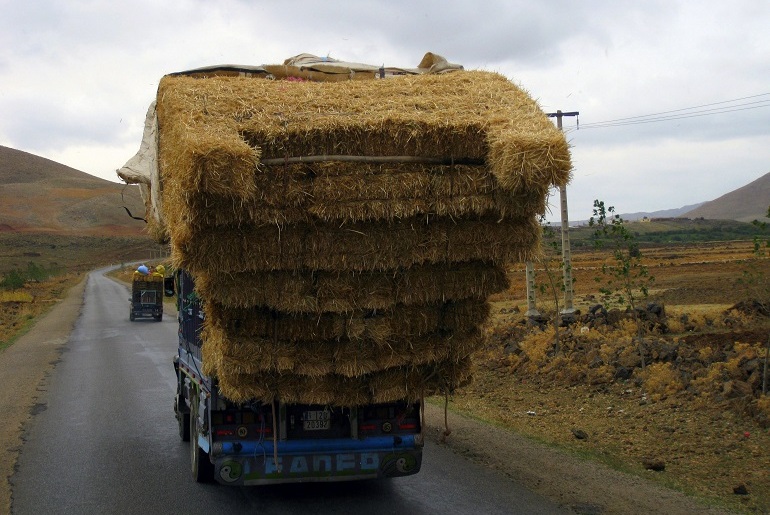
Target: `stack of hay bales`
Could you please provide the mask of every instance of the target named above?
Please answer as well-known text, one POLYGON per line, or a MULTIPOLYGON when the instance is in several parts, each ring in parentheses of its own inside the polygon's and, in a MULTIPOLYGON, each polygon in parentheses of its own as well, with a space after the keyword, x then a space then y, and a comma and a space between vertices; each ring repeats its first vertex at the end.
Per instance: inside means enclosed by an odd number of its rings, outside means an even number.
POLYGON ((508 287, 505 263, 531 258, 538 248, 540 229, 536 216, 544 211, 548 188, 568 182, 571 166, 567 142, 529 95, 500 74, 478 71, 456 71, 449 73, 392 76, 384 79, 319 82, 241 77, 168 75, 161 80, 157 96, 158 160, 162 218, 151 221, 151 232, 169 240, 174 264, 189 271, 205 304, 206 317, 202 334, 205 372, 217 378, 222 394, 233 401, 257 400, 352 406, 451 392, 471 379, 471 356, 481 345, 480 328, 488 315, 487 297, 508 287))

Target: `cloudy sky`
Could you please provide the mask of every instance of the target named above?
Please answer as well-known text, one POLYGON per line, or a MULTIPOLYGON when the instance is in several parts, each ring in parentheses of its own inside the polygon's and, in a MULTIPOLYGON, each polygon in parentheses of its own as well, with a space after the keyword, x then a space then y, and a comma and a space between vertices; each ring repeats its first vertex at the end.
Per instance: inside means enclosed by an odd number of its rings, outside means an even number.
POLYGON ((215 64, 272 64, 303 52, 357 62, 414 67, 428 50, 471 69, 497 71, 528 90, 546 112, 579 111, 579 117, 563 118, 573 149, 574 178, 568 189, 571 221, 589 218, 595 198, 623 213, 668 209, 710 200, 770 173, 770 2, 755 0, 540 1, 506 0, 495 1, 343 0, 329 2, 253 0, 147 0, 118 2, 110 0, 0 0, 0 144, 42 156, 117 183, 116 171, 138 150, 146 108, 153 99, 160 77, 166 73, 215 64))

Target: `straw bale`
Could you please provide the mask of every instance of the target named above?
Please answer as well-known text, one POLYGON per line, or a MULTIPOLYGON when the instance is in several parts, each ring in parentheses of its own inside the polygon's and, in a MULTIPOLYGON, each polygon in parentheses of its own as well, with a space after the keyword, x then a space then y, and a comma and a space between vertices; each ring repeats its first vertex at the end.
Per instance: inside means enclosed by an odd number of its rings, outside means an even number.
POLYGON ((313 220, 325 220, 338 222, 388 220, 426 214, 457 218, 470 216, 527 217, 544 211, 548 185, 538 185, 532 189, 509 191, 502 190, 488 168, 471 166, 373 165, 326 163, 314 163, 275 167, 259 167, 255 173, 255 195, 247 198, 213 194, 205 191, 192 191, 172 176, 164 182, 163 205, 174 238, 199 229, 230 226, 301 223, 313 220))
POLYGON ((377 310, 391 308, 399 304, 418 305, 454 300, 471 299, 485 300, 489 295, 508 289, 509 283, 504 267, 484 262, 475 261, 449 265, 422 265, 403 270, 377 272, 329 271, 274 271, 268 272, 252 271, 221 273, 215 270, 205 270, 196 273, 195 288, 203 298, 229 308, 261 306, 287 313, 353 312, 357 310, 377 310))
MULTIPOLYGON (((451 157, 485 159, 500 185, 507 189, 536 184, 566 184, 571 168, 568 145, 563 135, 549 120, 531 97, 503 76, 488 72, 476 71, 433 75, 402 76, 386 80, 325 83, 272 81, 244 78, 218 77, 203 79, 168 75, 160 81, 158 93, 158 118, 161 129, 159 153, 163 179, 181 174, 193 176, 185 181, 196 191, 204 189, 243 198, 252 192, 252 188, 243 189, 248 164, 260 159, 318 155, 451 157), (216 170, 217 174, 202 180, 202 170, 216 170), (209 148, 217 149, 212 153, 200 153, 209 148), (166 130, 174 132, 173 136, 163 135, 166 130)), ((251 166, 250 176, 253 180, 255 166, 251 166)))
POLYGON ((297 345, 321 341, 366 341, 382 347, 397 339, 415 339, 434 332, 465 333, 483 324, 489 315, 489 306, 484 300, 468 299, 455 302, 443 302, 414 306, 398 305, 386 310, 357 311, 343 314, 327 313, 284 313, 263 307, 227 308, 215 302, 206 302, 206 324, 230 338, 245 338, 272 339, 291 342, 297 345))
POLYGON ((217 377, 221 393, 227 398, 235 402, 254 400, 269 403, 279 399, 283 402, 349 407, 366 405, 375 402, 389 402, 401 400, 416 401, 427 395, 450 393, 471 381, 471 358, 467 356, 425 365, 400 367, 357 377, 347 377, 331 374, 319 377, 301 376, 292 374, 266 373, 251 374, 228 371, 217 377))
MULTIPOLYGON (((176 170, 175 178, 182 190, 187 192, 204 191, 214 194, 224 194, 238 198, 249 198, 255 194, 254 171, 259 159, 260 150, 249 146, 242 140, 225 137, 217 126, 198 125, 189 119, 190 125, 173 124, 167 127, 162 127, 159 137, 161 179, 165 182, 166 174, 176 170), (162 151, 171 148, 177 150, 172 153, 162 151)), ((162 108, 158 107, 159 117, 162 108)))
POLYGON ((410 365, 421 365, 445 360, 457 355, 466 356, 479 349, 482 341, 480 332, 476 327, 463 334, 455 334, 439 331, 419 338, 393 339, 383 346, 368 340, 323 341, 299 343, 268 338, 230 336, 219 328, 208 325, 201 334, 207 349, 206 358, 211 359, 216 376, 231 370, 246 374, 269 372, 317 377, 332 374, 348 377, 356 377, 391 368, 410 365))
POLYGON ((448 393, 471 380, 471 354, 481 346, 480 328, 488 314, 487 296, 508 288, 505 262, 534 258, 541 231, 535 215, 544 212, 549 188, 569 181, 571 165, 567 141, 527 93, 502 76, 487 72, 456 72, 438 76, 419 75, 360 81, 338 74, 339 82, 274 81, 240 77, 163 77, 158 90, 159 162, 163 219, 153 231, 168 231, 174 264, 190 271, 207 310, 202 336, 204 372, 217 378, 223 395, 237 402, 250 399, 350 406, 404 399, 415 400, 424 394, 448 393))
POLYGON ((541 229, 535 217, 497 220, 492 218, 474 219, 426 218, 417 217, 390 222, 376 223, 353 223, 340 226, 330 223, 313 223, 289 225, 284 227, 271 225, 251 228, 213 228, 172 238, 173 259, 176 266, 192 271, 215 270, 226 272, 245 270, 257 271, 306 269, 323 270, 391 270, 426 263, 451 263, 484 260, 499 264, 531 258, 531 250, 539 240, 541 229))

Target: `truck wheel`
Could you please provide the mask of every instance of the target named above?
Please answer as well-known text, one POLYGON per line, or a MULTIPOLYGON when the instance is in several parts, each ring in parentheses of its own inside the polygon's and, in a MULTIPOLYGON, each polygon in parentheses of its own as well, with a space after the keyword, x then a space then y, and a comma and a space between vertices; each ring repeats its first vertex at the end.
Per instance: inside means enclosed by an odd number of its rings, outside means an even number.
POLYGON ((198 425, 198 398, 197 394, 193 399, 190 415, 190 434, 191 440, 190 444, 191 456, 191 467, 193 479, 197 482, 202 483, 212 482, 214 478, 214 467, 209 459, 209 455, 200 448, 198 444, 198 437, 200 433, 200 429, 198 425))
POLYGON ((131 311, 130 314, 130 321, 135 321, 135 315, 133 311, 131 311))

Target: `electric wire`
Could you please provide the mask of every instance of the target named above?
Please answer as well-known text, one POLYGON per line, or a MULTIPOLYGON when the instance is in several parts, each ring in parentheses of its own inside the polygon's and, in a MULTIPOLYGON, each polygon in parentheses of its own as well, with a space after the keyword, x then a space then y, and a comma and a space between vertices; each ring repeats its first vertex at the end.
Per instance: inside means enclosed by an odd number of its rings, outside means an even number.
POLYGON ((585 123, 580 126, 584 129, 591 129, 643 124, 706 116, 770 107, 770 98, 759 98, 763 97, 770 97, 770 93, 763 93, 730 100, 723 101, 644 115, 621 118, 599 122, 585 123))

